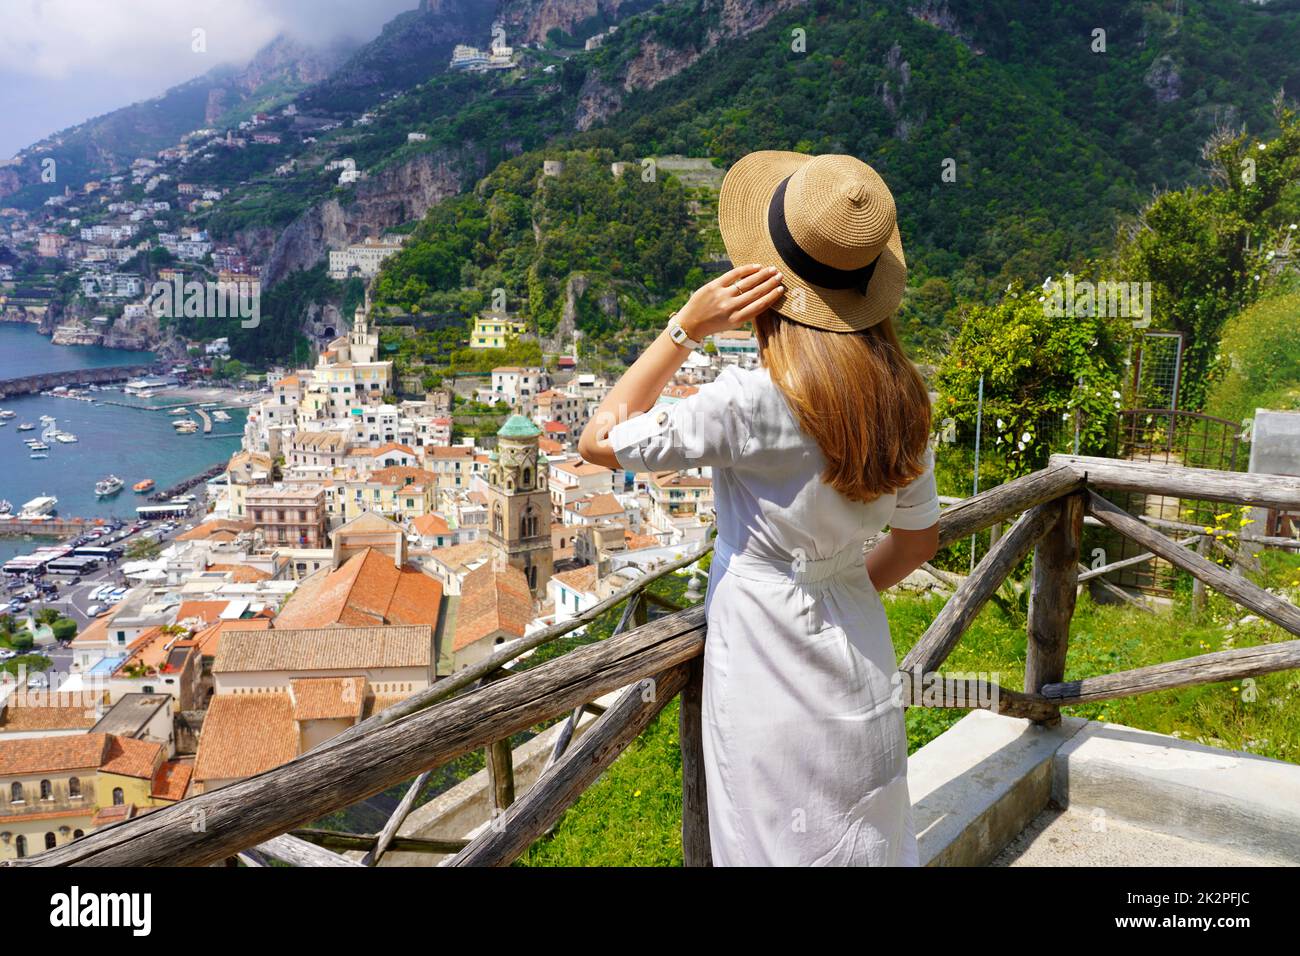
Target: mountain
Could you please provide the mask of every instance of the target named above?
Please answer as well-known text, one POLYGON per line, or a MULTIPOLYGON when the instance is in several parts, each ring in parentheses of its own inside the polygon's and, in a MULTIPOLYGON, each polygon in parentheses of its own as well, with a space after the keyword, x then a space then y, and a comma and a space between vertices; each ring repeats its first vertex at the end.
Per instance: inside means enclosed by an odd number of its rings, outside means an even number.
POLYGON ((281 35, 268 43, 244 67, 219 66, 195 79, 169 89, 160 96, 107 113, 50 136, 19 153, 0 179, 0 201, 22 209, 37 206, 53 193, 67 187, 78 189, 89 181, 123 171, 136 157, 148 157, 177 143, 184 134, 203 127, 234 125, 254 112, 284 105, 301 91, 323 81, 351 52, 355 44, 342 41, 319 50, 281 35), (49 156, 57 160, 57 182, 52 185, 41 181, 41 161, 49 156))

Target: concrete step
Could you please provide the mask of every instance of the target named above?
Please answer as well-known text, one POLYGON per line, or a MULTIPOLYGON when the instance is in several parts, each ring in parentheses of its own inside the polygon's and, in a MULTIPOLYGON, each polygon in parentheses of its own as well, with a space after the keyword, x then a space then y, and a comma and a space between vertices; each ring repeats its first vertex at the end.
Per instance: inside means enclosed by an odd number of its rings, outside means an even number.
POLYGON ((1052 866, 1213 866, 1226 867, 1283 866, 1289 863, 1226 847, 1204 843, 1116 821, 1101 813, 1087 813, 1053 807, 1042 812, 1007 846, 988 863, 992 867, 1052 866))

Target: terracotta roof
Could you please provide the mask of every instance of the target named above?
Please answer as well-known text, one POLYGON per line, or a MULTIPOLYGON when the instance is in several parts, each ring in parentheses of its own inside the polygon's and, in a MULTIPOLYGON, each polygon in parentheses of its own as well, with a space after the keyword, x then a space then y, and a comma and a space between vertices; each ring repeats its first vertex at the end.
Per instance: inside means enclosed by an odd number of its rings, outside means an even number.
POLYGON ((130 819, 137 815, 138 810, 134 804, 122 804, 106 806, 97 811, 92 818, 91 825, 96 828, 102 827, 114 823, 130 819))
POLYGON ((251 523, 225 519, 218 519, 201 523, 188 531, 176 536, 175 540, 184 541, 212 539, 226 541, 232 540, 243 532, 250 531, 254 528, 251 523))
MULTIPOLYGON (((127 646, 127 653, 116 673, 120 674, 123 669, 130 664, 139 663, 160 673, 175 673, 177 668, 173 666, 173 652, 178 648, 192 646, 194 642, 181 639, 179 635, 169 634, 160 627, 152 627, 143 632, 127 646)), ((183 655, 180 662, 184 660, 183 655)))
POLYGON ((582 497, 569 503, 566 507, 579 515, 587 517, 623 516, 625 512, 624 505, 611 493, 602 493, 582 497))
POLYGON ((193 762, 170 760, 160 765, 154 776, 151 791, 152 796, 157 798, 178 801, 186 796, 193 773, 193 762))
POLYGON ((254 583, 272 578, 271 573, 250 565, 242 564, 209 564, 207 570, 209 571, 225 573, 231 573, 233 583, 254 583))
POLYGON ((609 474, 612 470, 602 465, 588 463, 576 457, 574 460, 561 463, 557 466, 558 470, 580 477, 596 475, 603 473, 609 474))
POLYGON ((711 487, 711 479, 697 476, 689 476, 673 471, 657 472, 651 474, 650 479, 655 485, 666 488, 677 487, 698 487, 702 488, 711 487))
POLYGON ((299 384, 299 379, 297 375, 288 375, 274 383, 276 387, 297 387, 299 384))
POLYGON ((594 593, 598 577, 596 565, 589 565, 552 575, 552 580, 557 580, 574 591, 590 594, 594 593))
POLYGON ((412 526, 417 533, 423 536, 445 535, 451 532, 449 524, 441 514, 431 513, 415 518, 412 522, 412 526))
POLYGON ((646 534, 638 534, 627 530, 624 537, 626 550, 637 550, 645 548, 657 547, 661 543, 655 536, 646 534))
POLYGON ((465 568, 471 563, 481 558, 491 550, 491 546, 483 536, 476 540, 434 549, 429 552, 429 556, 443 565, 454 571, 465 568))
POLYGON ((54 693, 29 700, 25 695, 15 693, 9 698, 0 714, 0 732, 10 733, 74 729, 87 730, 98 722, 94 706, 83 700, 79 694, 68 694, 54 693))
POLYGON ((336 678, 310 678, 290 680, 291 696, 294 703, 293 718, 299 721, 306 720, 348 718, 359 718, 363 710, 367 684, 365 677, 340 677, 336 678))
POLYGON ((292 704, 287 693, 252 693, 248 694, 217 694, 211 698, 201 732, 193 773, 195 781, 204 781, 253 776, 294 759, 298 754, 298 732, 292 716, 292 704))
POLYGON ((569 426, 561 422, 555 421, 546 421, 543 425, 544 431, 554 434, 563 433, 567 434, 569 430, 569 426))
POLYGON ((108 626, 117 610, 116 606, 100 615, 79 632, 71 643, 75 646, 103 642, 108 639, 108 626))
POLYGON ((376 448, 359 448, 354 450, 354 454, 360 456, 377 456, 386 452, 393 451, 401 451, 414 456, 416 453, 414 449, 406 445, 391 442, 376 448))
POLYGON ((563 454, 564 450, 563 444, 557 441, 543 437, 539 439, 539 450, 543 453, 549 455, 558 455, 563 454))
POLYGON ((372 548, 366 548, 348 559, 342 566, 334 570, 324 569, 310 576, 282 607, 276 619, 277 628, 318 628, 336 625, 425 624, 436 627, 441 613, 442 585, 436 578, 413 566, 396 567, 391 556, 372 548))
POLYGON ((104 772, 125 776, 153 779, 159 760, 164 753, 162 744, 120 736, 106 734, 108 741, 106 757, 100 768, 104 772))
POLYGON ((402 625, 370 627, 334 627, 315 629, 276 629, 261 631, 230 631, 224 634, 213 665, 213 673, 271 671, 305 671, 348 670, 428 666, 432 661, 433 629, 429 626, 402 625))
POLYGON ((499 630, 503 630, 511 637, 522 636, 527 625, 533 616, 533 601, 525 576, 521 570, 511 565, 497 571, 489 561, 468 574, 463 581, 452 650, 459 650, 499 630))
POLYGON ((197 620, 203 622, 203 627, 220 619, 220 615, 229 605, 229 601, 224 600, 216 601, 183 601, 178 608, 174 621, 178 623, 197 620))
POLYGON ((250 618, 219 621, 196 633, 193 639, 203 657, 214 658, 218 649, 222 635, 231 630, 266 630, 272 626, 271 618, 262 616, 250 618))
POLYGON ((162 745, 104 734, 81 734, 0 740, 0 776, 16 776, 102 768, 108 772, 148 778, 153 775, 153 765, 143 766, 162 752, 162 745))
POLYGON ((473 446, 465 446, 426 446, 425 451, 426 459, 474 458, 476 450, 473 446))

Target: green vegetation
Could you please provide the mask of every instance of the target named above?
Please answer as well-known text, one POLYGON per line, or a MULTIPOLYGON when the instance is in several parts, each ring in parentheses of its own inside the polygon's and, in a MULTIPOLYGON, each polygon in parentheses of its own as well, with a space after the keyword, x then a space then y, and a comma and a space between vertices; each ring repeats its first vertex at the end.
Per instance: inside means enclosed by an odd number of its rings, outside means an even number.
POLYGON ((1205 410, 1208 414, 1234 421, 1245 421, 1253 417, 1256 408, 1300 410, 1300 293, 1292 293, 1263 300, 1229 319, 1222 330, 1219 361, 1222 373, 1210 390, 1205 410))

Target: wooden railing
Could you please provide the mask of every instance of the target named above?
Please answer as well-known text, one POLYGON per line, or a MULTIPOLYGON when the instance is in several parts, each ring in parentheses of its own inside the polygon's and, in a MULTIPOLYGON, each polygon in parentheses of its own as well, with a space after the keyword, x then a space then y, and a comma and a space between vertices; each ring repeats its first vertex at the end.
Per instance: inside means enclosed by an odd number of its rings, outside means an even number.
MULTIPOLYGON (((700 721, 701 669, 706 625, 700 604, 648 621, 649 583, 698 561, 706 547, 647 576, 575 618, 532 635, 344 732, 281 767, 112 826, 14 865, 209 865, 237 858, 256 866, 273 857, 301 865, 372 866, 387 852, 455 853, 451 865, 507 865, 552 828, 559 817, 671 700, 679 694, 683 790, 682 840, 686 866, 710 864, 700 721), (467 843, 396 836, 431 771, 466 752, 488 748, 495 813, 489 826, 467 843), (338 834, 297 828, 412 778, 416 779, 386 827, 379 834, 338 834), (568 718, 546 768, 532 787, 515 798, 508 745, 509 736, 565 714, 568 718), (624 603, 616 634, 526 671, 503 670, 512 659, 595 619, 624 603), (624 692, 573 742, 572 732, 583 710, 599 697, 621 688, 624 692), (365 850, 361 864, 331 850, 365 850)), ((937 706, 981 707, 1051 725, 1069 705, 1300 667, 1300 639, 1220 652, 1071 682, 1064 680, 1070 622, 1081 572, 1080 541, 1086 514, 1299 637, 1300 609, 1162 535, 1101 497, 1103 491, 1136 491, 1274 508, 1300 508, 1300 478, 1245 474, 1056 455, 1047 468, 959 502, 939 518, 942 547, 1020 515, 961 584, 899 667, 905 703, 928 707, 936 687, 943 689, 937 706), (1024 691, 1012 691, 981 680, 944 680, 939 670, 971 622, 1009 574, 1032 550, 1033 564, 1024 691)))

